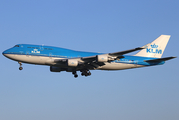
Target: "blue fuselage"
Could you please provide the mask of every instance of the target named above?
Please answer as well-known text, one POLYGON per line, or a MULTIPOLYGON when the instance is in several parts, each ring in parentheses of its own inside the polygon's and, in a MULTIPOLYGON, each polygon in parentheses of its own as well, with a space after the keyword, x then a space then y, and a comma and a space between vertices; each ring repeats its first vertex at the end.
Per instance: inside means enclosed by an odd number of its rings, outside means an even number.
MULTIPOLYGON (((86 52, 72 50, 58 47, 47 46, 37 45, 21 44, 19 44, 3 52, 4 55, 16 55, 16 57, 17 58, 17 56, 24 56, 22 55, 29 56, 43 57, 54 58, 59 58, 64 59, 75 58, 86 57, 100 55, 105 53, 86 52)), ((156 65, 160 65, 165 63, 164 61, 160 62, 156 62, 152 63, 151 61, 150 63, 143 61, 146 60, 156 59, 157 58, 142 57, 136 56, 122 55, 125 57, 120 59, 112 61, 112 63, 117 63, 132 64, 146 66, 156 65)), ((10 58, 11 59, 18 61, 21 61, 18 59, 10 58)), ((37 63, 33 62, 32 64, 37 64, 40 62, 38 61, 37 63)), ((23 62, 29 63, 30 62, 22 61, 23 62)))

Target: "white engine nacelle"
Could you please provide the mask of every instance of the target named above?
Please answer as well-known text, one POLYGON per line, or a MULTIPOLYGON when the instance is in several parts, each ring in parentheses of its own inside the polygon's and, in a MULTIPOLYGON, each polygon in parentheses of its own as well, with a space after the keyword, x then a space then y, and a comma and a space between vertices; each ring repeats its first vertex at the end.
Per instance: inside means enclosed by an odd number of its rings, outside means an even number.
POLYGON ((96 57, 98 62, 107 62, 108 60, 108 56, 106 55, 97 55, 96 57))
POLYGON ((79 61, 75 60, 68 59, 67 62, 67 66, 74 67, 78 66, 78 62, 79 61))
POLYGON ((61 72, 62 70, 62 68, 53 66, 50 66, 50 71, 53 72, 61 72))

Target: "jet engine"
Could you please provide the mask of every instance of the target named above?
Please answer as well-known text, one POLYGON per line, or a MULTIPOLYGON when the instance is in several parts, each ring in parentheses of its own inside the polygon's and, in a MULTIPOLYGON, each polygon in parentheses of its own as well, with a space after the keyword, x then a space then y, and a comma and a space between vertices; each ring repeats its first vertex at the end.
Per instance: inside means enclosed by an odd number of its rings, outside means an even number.
POLYGON ((78 61, 77 60, 69 59, 67 61, 67 66, 74 67, 78 66, 78 61))
POLYGON ((108 56, 106 55, 97 55, 96 58, 98 62, 107 62, 108 60, 108 56))

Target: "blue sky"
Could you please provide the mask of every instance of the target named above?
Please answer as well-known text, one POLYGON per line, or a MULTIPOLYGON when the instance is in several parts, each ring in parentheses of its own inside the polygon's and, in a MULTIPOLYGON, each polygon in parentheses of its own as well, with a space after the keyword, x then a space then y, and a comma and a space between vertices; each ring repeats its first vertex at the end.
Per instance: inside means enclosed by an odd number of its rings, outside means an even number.
MULTIPOLYGON (((178 120, 179 118, 179 79, 178 75, 179 67, 178 58, 172 60, 161 66, 118 71, 92 71, 92 76, 88 77, 79 76, 76 80, 71 73, 64 72, 58 73, 51 73, 48 66, 43 66, 23 64, 23 71, 18 70, 18 63, 10 60, 1 55, 0 57, 1 61, 0 97, 0 120, 37 120, 41 119, 46 120, 72 120, 120 120, 118 119, 126 120, 178 120)), ((152 41, 162 34, 171 35, 171 38, 162 57, 175 56, 179 56, 178 50, 179 38, 179 18, 178 14, 179 10, 178 6, 179 2, 176 0, 154 0, 146 1, 140 0, 134 1, 130 0, 126 1, 112 0, 109 1, 105 0, 65 0, 31 0, 27 1, 19 0, 1 0, 0 9, 0 50, 1 52, 17 44, 23 43, 28 44, 33 44, 57 46, 76 50, 96 52, 116 52, 142 46, 152 41)))

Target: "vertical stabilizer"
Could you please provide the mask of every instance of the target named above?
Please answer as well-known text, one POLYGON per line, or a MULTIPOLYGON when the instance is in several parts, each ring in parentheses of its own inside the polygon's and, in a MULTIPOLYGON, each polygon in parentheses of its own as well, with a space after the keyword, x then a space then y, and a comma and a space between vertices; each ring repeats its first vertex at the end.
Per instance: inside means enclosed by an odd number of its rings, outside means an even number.
POLYGON ((160 36, 155 40, 151 43, 148 44, 142 47, 144 47, 147 48, 140 51, 136 54, 134 56, 150 57, 161 58, 162 55, 168 42, 170 38, 170 35, 162 35, 160 36))

